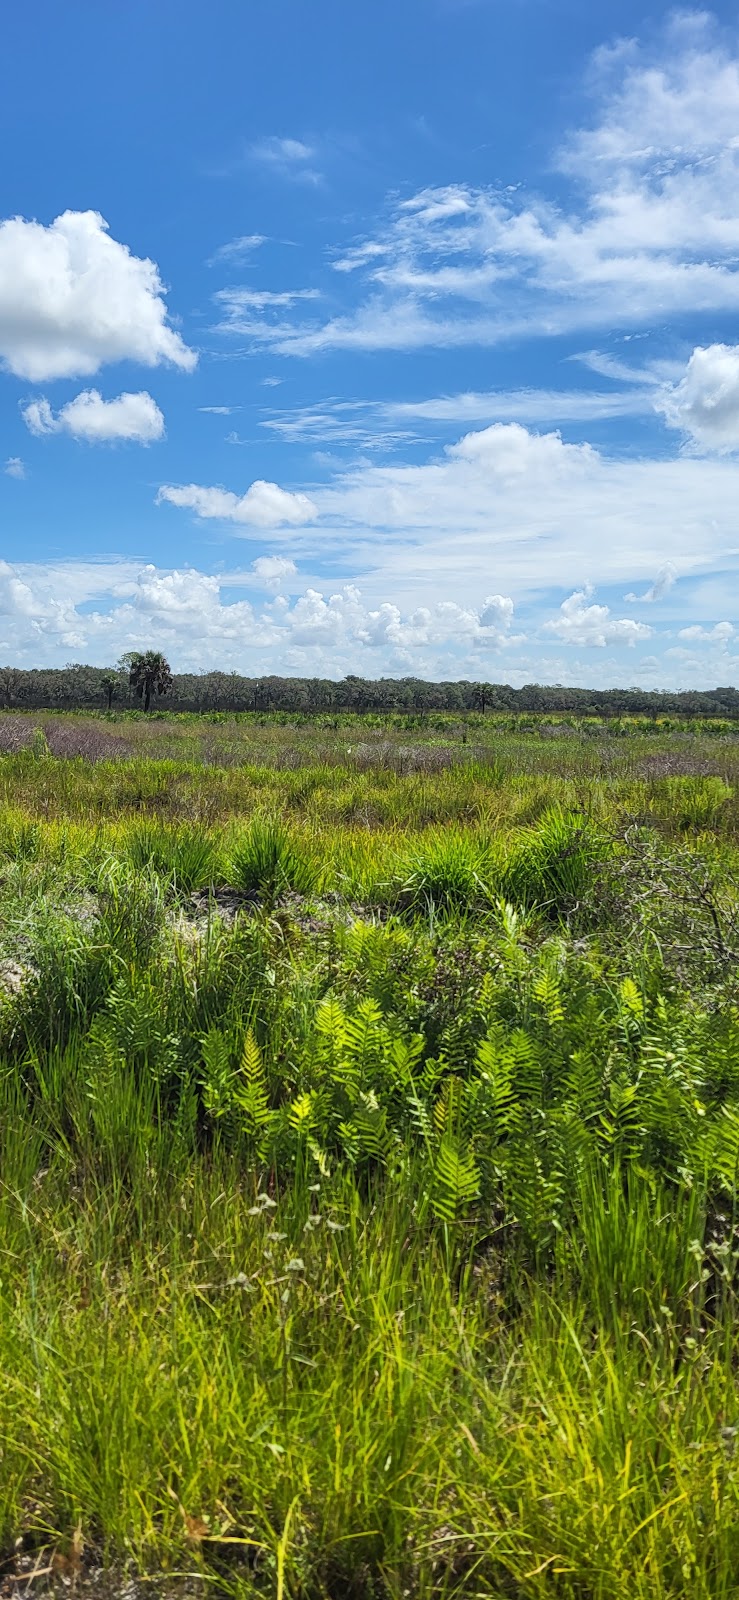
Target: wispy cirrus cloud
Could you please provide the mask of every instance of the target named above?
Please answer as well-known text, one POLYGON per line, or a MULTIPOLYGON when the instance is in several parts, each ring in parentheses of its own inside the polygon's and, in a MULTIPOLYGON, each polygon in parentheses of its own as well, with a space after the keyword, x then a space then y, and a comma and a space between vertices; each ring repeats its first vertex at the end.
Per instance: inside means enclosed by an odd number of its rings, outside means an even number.
POLYGON ((209 259, 207 265, 212 266, 225 262, 241 261, 249 256, 266 242, 266 236, 259 234, 248 234, 236 237, 220 246, 209 259))
POLYGON ((666 317, 739 310, 739 60, 705 15, 673 16, 655 47, 628 46, 598 52, 591 77, 595 108, 592 121, 565 136, 556 163, 566 183, 560 201, 517 189, 451 183, 392 200, 374 231, 334 251, 334 273, 344 303, 327 318, 310 320, 286 316, 248 328, 251 338, 282 354, 304 357, 331 350, 405 350, 490 345, 528 336, 548 337, 605 327, 639 328, 666 317))
POLYGON ((217 325, 218 331, 247 336, 258 342, 269 342, 271 329, 279 329, 283 324, 281 320, 285 313, 298 303, 317 300, 321 296, 317 288, 306 288, 286 290, 263 290, 241 285, 228 287, 218 291, 214 298, 221 317, 217 325))
POLYGON ((315 164, 317 153, 315 146, 297 138, 270 136, 256 141, 249 146, 247 153, 252 162, 263 167, 271 173, 292 181, 317 186, 323 182, 323 176, 315 164))
POLYGON ((527 389, 507 391, 466 392, 411 401, 361 401, 330 397, 318 403, 269 412, 260 421, 260 427, 290 444, 343 445, 373 453, 393 450, 453 425, 518 421, 531 424, 597 420, 655 415, 655 391, 640 386, 611 393, 585 390, 527 389))

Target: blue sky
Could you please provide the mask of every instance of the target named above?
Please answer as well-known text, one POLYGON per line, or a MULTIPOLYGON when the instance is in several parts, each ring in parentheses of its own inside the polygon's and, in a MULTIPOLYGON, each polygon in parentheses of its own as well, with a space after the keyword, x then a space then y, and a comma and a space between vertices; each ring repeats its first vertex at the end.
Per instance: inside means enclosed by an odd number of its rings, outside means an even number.
POLYGON ((125 7, 41 2, 6 19, 6 80, 0 110, 6 152, 0 210, 0 516, 0 660, 21 664, 110 663, 128 648, 164 647, 174 667, 341 676, 344 672, 657 687, 736 683, 739 663, 739 8, 671 10, 584 0, 319 0, 271 0, 270 5, 129 0, 125 7))

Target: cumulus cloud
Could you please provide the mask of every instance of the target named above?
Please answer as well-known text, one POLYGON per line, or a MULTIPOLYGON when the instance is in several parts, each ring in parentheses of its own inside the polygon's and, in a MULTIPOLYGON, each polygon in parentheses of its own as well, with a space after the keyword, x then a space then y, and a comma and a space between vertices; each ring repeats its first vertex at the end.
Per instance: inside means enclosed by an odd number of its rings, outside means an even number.
POLYGON ((612 615, 582 590, 569 598, 544 634, 556 648, 537 646, 530 630, 514 632, 514 606, 510 596, 494 592, 480 602, 435 597, 426 605, 406 604, 396 595, 376 595, 349 581, 327 592, 316 582, 293 598, 278 594, 253 605, 242 595, 252 578, 243 572, 213 574, 191 568, 167 569, 125 561, 0 564, 0 658, 24 665, 61 665, 71 657, 105 664, 131 649, 162 648, 177 670, 231 669, 251 674, 274 672, 338 677, 353 671, 371 677, 400 673, 429 678, 480 677, 495 681, 622 684, 685 683, 731 682, 739 663, 733 624, 697 624, 682 633, 680 648, 634 659, 633 651, 608 653, 603 646, 638 643, 654 630, 612 615))
POLYGON ((739 449, 739 345, 714 344, 707 347, 696 347, 691 356, 684 375, 680 382, 657 396, 655 403, 669 425, 682 431, 700 448, 720 453, 728 453, 739 449))
POLYGON ((315 503, 305 494, 286 491, 276 484, 263 480, 256 480, 242 496, 218 487, 210 487, 193 484, 180 486, 164 484, 158 492, 157 503, 168 502, 176 506, 193 510, 200 519, 216 519, 257 528, 274 528, 283 525, 299 525, 313 520, 317 513, 315 503))
POLYGON ((5 560, 0 560, 0 615, 9 616, 17 614, 25 618, 43 614, 45 607, 37 602, 28 584, 24 583, 13 568, 5 560))
POLYGON ((33 434, 40 436, 52 433, 67 433, 78 439, 91 442, 133 441, 146 444, 162 439, 165 431, 164 416, 149 392, 124 393, 106 402, 98 390, 91 389, 82 392, 55 413, 46 397, 33 400, 21 408, 26 425, 33 434))
POLYGON ((129 359, 151 366, 166 362, 191 371, 197 359, 168 321, 164 286, 154 261, 138 257, 111 236, 100 213, 67 211, 48 226, 18 217, 0 222, 0 357, 13 374, 34 381, 94 374, 106 363, 129 359))
POLYGON ((550 473, 578 473, 588 468, 595 458, 595 453, 589 444, 564 445, 558 432, 543 434, 533 433, 518 423, 496 423, 485 429, 467 433, 456 443, 446 447, 446 453, 451 459, 470 463, 484 472, 504 481, 529 479, 532 472, 540 476, 550 473))
POLYGON ((4 467, 4 473, 12 478, 21 480, 25 478, 26 474, 26 469, 23 461, 20 457, 12 456, 6 459, 4 467))
POLYGON ((261 556, 252 562, 252 572, 270 588, 277 589, 283 580, 293 577, 297 574, 297 567, 293 560, 282 556, 261 556))
POLYGON ((734 636, 735 628, 729 621, 723 621, 716 624, 710 630, 700 625, 692 625, 680 630, 678 636, 682 639, 697 642, 727 643, 734 636))
POLYGON ((574 593, 562 603, 558 617, 544 624, 544 631, 553 634, 565 643, 580 646, 603 648, 607 645, 625 644, 632 647, 639 641, 650 637, 653 632, 651 627, 632 619, 612 617, 608 606, 588 603, 592 590, 585 589, 574 593))
MULTIPOLYGON (((226 665, 245 671, 286 670, 335 674, 358 669, 371 675, 406 667, 429 674, 438 669, 448 652, 480 672, 491 652, 521 643, 522 635, 512 635, 513 603, 508 597, 493 595, 477 609, 446 600, 408 613, 389 600, 373 607, 353 583, 327 594, 311 586, 291 601, 280 594, 257 608, 244 599, 224 600, 224 593, 244 584, 244 575, 212 575, 193 569, 168 570, 122 563, 92 566, 30 564, 16 569, 0 561, 0 646, 19 660, 43 661, 66 660, 69 647, 83 651, 88 659, 108 661, 127 649, 147 647, 154 639, 182 669, 226 665)), ((265 558, 273 575, 277 559, 294 571, 294 564, 282 558, 265 558)))

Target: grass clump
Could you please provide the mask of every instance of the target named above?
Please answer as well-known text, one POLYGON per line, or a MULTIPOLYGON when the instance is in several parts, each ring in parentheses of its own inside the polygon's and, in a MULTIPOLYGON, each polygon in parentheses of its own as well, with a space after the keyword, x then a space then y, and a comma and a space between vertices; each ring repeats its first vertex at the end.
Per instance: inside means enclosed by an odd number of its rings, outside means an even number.
POLYGON ((308 841, 298 836, 279 820, 256 815, 246 832, 239 835, 230 851, 226 868, 229 884, 245 894, 257 894, 269 901, 282 892, 289 891, 302 895, 310 895, 319 889, 321 881, 320 865, 308 841))
POLYGON ((413 912, 430 913, 457 912, 486 905, 495 888, 498 865, 490 840, 451 827, 447 829, 436 829, 415 843, 399 863, 394 876, 393 886, 399 906, 413 912))
POLYGON ((145 820, 130 831, 127 842, 127 855, 136 868, 148 871, 157 877, 170 881, 174 889, 186 894, 205 888, 213 882, 217 867, 217 852, 213 841, 203 829, 188 825, 168 829, 160 823, 145 820))
POLYGON ((599 841, 594 827, 584 815, 550 807, 533 829, 520 835, 513 846, 502 877, 501 888, 504 895, 514 903, 528 909, 536 908, 555 919, 572 915, 586 898, 595 866, 604 854, 604 843, 599 841))

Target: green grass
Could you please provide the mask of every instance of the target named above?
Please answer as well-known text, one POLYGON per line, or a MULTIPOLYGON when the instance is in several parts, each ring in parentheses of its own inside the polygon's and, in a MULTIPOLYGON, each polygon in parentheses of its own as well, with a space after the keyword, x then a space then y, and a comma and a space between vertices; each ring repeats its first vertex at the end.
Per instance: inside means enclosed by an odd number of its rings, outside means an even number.
MULTIPOLYGON (((150 753, 112 761, 20 750, 0 764, 0 1280, 0 1571, 15 1578, 19 1549, 34 1563, 103 1561, 113 1573, 182 1574, 240 1596, 487 1596, 518 1600, 730 1600, 738 1591, 739 950, 736 754, 725 731, 571 729, 562 740, 497 725, 487 762, 460 754, 450 766, 356 763, 356 726, 227 723, 223 739, 272 742, 255 763, 216 765, 193 752, 209 729, 194 718, 144 725, 150 753), (673 739, 692 744, 695 772, 665 771, 673 739), (319 747, 314 764, 282 765, 289 740, 319 747), (175 738, 190 743, 187 760, 171 755, 175 738)), ((413 729, 421 756, 455 731, 413 729)), ((385 744, 409 737, 399 718, 378 728, 385 744)))

